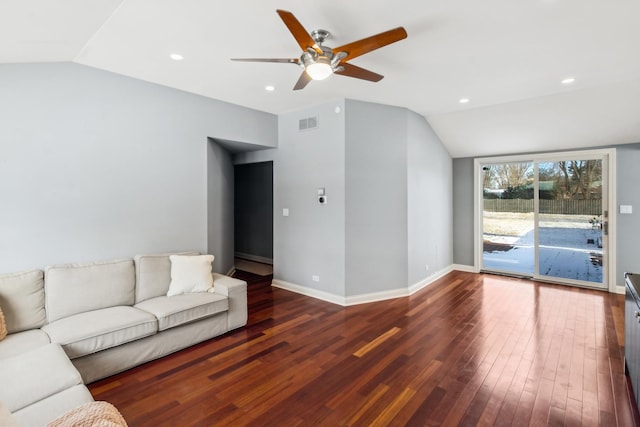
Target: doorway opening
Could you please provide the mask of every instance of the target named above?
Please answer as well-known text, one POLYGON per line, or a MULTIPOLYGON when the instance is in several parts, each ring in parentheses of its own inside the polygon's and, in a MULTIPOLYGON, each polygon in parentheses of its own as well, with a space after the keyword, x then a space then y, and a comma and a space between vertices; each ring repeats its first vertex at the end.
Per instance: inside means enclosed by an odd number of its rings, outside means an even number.
POLYGON ((592 150, 592 151, 500 158, 476 159, 476 225, 476 263, 481 271, 518 276, 578 286, 606 289, 616 280, 611 280, 612 251, 609 239, 610 224, 613 219, 610 195, 612 191, 611 150, 592 150))
POLYGON ((263 276, 273 275, 273 161, 257 163, 238 164, 234 166, 234 259, 235 269, 263 276))

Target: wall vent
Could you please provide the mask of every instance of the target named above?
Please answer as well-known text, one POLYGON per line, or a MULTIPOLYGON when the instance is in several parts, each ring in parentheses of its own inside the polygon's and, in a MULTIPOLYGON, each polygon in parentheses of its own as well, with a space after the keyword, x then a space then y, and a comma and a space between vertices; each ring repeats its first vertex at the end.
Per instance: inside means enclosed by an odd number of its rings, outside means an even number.
POLYGON ((304 131, 318 128, 318 117, 316 116, 314 117, 310 117, 302 119, 299 120, 299 131, 304 131))

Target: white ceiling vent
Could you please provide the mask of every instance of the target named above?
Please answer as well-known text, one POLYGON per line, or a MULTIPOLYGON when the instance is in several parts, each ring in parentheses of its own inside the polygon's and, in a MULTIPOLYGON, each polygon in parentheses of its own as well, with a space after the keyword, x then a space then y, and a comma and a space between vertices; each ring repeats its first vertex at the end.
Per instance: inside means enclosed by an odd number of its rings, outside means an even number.
POLYGON ((318 128, 318 125, 319 121, 317 116, 313 117, 310 117, 302 119, 299 120, 299 131, 304 131, 318 128))

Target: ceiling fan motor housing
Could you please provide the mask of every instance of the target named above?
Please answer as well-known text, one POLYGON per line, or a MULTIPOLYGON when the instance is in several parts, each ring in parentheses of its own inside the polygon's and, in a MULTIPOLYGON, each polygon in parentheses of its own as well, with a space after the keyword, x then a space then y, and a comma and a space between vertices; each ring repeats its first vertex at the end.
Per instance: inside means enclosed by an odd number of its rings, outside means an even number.
POLYGON ((327 39, 330 38, 330 32, 326 30, 320 29, 316 30, 313 30, 310 35, 316 42, 319 46, 327 39))
MULTIPOLYGON (((343 52, 334 53, 332 48, 320 44, 320 42, 316 39, 318 42, 318 48, 322 51, 322 55, 312 48, 309 48, 301 55, 299 63, 303 68, 307 69, 309 65, 316 64, 325 64, 331 67, 332 72, 340 71, 344 68, 339 66, 340 61, 348 55, 343 52)), ((323 31, 325 30, 319 30, 312 32, 312 36, 319 31, 323 31)))

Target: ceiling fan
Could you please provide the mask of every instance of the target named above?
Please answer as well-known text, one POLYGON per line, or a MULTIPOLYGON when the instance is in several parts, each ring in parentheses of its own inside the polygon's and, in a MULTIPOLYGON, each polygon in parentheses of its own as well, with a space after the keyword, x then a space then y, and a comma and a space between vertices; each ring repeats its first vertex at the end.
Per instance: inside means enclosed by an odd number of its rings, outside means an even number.
POLYGON ((336 48, 332 48, 323 45, 324 41, 331 36, 327 30, 315 30, 309 33, 291 12, 283 10, 276 11, 298 43, 303 52, 299 58, 231 58, 235 61, 260 62, 291 63, 301 66, 304 70, 293 89, 298 90, 302 89, 312 80, 322 80, 333 74, 341 75, 376 82, 380 81, 384 76, 346 62, 379 48, 401 40, 407 37, 406 29, 400 27, 384 32, 336 48))

